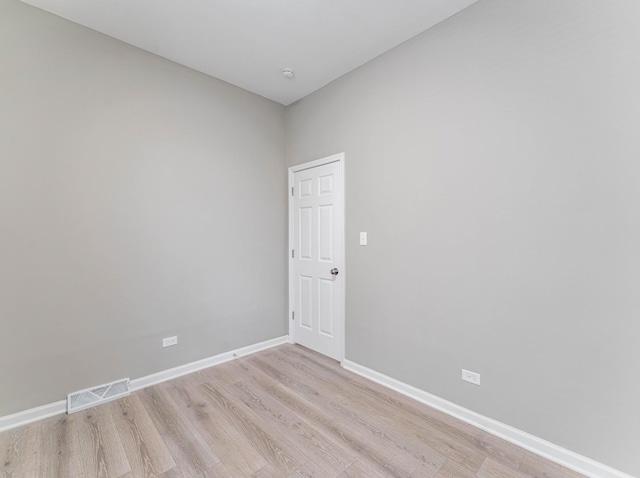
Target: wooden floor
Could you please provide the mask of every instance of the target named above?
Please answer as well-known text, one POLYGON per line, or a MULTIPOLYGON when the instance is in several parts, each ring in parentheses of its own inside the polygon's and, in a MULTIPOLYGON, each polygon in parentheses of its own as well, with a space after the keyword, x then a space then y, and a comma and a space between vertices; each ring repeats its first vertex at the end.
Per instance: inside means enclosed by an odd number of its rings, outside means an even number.
POLYGON ((373 478, 386 476, 420 478, 429 477, 542 477, 575 478, 579 475, 342 369, 336 362, 299 346, 284 345, 136 392, 129 397, 69 416, 64 415, 0 434, 0 476, 18 478, 160 477, 164 478, 279 477, 373 478))

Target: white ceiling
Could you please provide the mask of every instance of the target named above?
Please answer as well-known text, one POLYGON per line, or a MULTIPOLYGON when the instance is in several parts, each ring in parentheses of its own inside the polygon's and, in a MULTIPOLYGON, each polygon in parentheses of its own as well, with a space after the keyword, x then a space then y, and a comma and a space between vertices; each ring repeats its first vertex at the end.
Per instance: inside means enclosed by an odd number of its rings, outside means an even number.
POLYGON ((286 105, 290 104, 463 9, 478 0, 22 0, 28 3, 166 58, 286 105), (288 80, 281 75, 282 68, 294 69, 295 77, 288 80))

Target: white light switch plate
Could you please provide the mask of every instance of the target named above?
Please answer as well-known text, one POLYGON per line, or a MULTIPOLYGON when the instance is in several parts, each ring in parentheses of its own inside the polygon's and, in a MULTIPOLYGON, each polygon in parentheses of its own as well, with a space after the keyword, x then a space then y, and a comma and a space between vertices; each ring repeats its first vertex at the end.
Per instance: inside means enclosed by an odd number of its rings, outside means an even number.
POLYGON ((368 232, 360 232, 360 245, 362 246, 366 246, 368 242, 367 233, 368 232))

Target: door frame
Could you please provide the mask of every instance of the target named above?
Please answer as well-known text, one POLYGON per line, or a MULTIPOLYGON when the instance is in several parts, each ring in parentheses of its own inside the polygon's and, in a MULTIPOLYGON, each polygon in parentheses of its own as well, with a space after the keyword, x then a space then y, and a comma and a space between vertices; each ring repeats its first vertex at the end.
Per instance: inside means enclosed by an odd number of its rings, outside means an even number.
POLYGON ((345 236, 346 230, 345 209, 345 153, 343 152, 323 158, 293 166, 288 168, 288 188, 287 192, 288 200, 288 236, 289 238, 287 255, 289 264, 288 271, 288 280, 289 304, 288 317, 289 343, 296 343, 295 338, 295 327, 292 318, 295 302, 294 267, 294 261, 291 256, 291 252, 294 248, 295 243, 294 236, 294 198, 291 192, 294 185, 294 173, 332 163, 338 163, 341 169, 342 181, 340 192, 342 196, 342 232, 338 238, 342 252, 342 263, 340 267, 340 274, 344 277, 339 286, 343 302, 338 312, 341 316, 342 327, 341 334, 341 363, 345 360, 346 346, 346 246, 345 236))

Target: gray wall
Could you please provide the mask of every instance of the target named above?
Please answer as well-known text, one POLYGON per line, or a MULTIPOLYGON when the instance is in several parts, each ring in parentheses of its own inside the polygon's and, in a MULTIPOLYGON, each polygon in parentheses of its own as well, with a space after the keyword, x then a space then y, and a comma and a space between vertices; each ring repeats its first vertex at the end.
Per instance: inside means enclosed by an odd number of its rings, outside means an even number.
POLYGON ((582 454, 640 476, 640 380, 640 115, 640 3, 635 0, 538 0, 534 1, 482 0, 470 8, 289 107, 286 112, 288 162, 296 164, 342 151, 346 152, 347 292, 347 358, 582 454), (481 388, 460 381, 462 367, 482 373, 481 388), (358 231, 369 231, 369 247, 358 247, 358 231))
POLYGON ((284 107, 13 0, 0 1, 0 416, 64 398, 71 391, 127 376, 133 378, 286 334, 286 180, 284 152, 284 107), (178 334, 179 346, 162 350, 161 338, 178 334))

